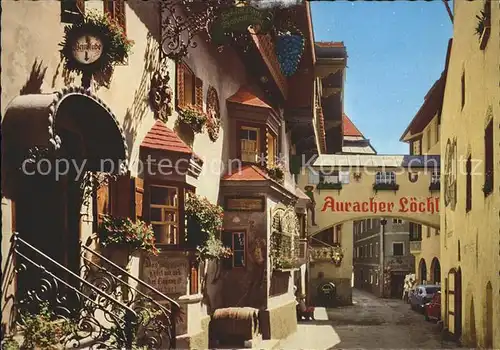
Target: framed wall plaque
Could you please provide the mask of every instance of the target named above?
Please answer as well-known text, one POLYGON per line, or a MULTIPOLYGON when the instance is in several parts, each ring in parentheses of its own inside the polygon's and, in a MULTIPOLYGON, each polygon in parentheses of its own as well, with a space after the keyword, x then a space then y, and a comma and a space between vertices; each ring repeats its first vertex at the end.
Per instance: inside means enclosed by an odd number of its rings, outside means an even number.
POLYGON ((265 209, 265 197, 246 197, 233 196, 229 197, 225 197, 225 204, 224 209, 227 211, 248 211, 263 212, 265 209))

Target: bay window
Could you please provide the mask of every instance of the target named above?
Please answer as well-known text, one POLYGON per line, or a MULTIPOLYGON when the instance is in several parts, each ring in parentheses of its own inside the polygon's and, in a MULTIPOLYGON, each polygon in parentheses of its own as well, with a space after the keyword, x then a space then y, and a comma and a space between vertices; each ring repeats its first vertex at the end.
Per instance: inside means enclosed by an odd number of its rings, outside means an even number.
POLYGON ((179 190, 177 187, 158 185, 150 185, 150 221, 153 227, 157 244, 175 245, 179 244, 180 221, 179 214, 179 190))

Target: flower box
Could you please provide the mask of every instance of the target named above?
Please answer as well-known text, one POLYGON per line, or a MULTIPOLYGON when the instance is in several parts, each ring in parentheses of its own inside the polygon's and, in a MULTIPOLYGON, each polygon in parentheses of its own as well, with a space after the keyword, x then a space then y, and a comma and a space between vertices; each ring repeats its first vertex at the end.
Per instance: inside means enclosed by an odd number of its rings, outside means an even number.
POLYGON ((373 183, 373 188, 375 191, 384 190, 391 190, 395 191, 399 190, 399 185, 395 183, 375 183, 374 185, 373 183))
POLYGON ((178 121, 183 123, 187 125, 191 128, 194 133, 201 133, 208 119, 206 114, 202 111, 192 106, 188 106, 179 109, 179 114, 178 121))
POLYGON ((338 182, 339 183, 320 183, 315 187, 318 189, 326 189, 341 190, 342 188, 342 183, 338 182))

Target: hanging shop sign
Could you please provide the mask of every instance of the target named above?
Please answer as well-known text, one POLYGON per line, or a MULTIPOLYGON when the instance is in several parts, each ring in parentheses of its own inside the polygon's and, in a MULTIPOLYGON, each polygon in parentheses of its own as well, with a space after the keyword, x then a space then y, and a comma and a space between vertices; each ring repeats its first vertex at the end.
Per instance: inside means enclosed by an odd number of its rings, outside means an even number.
POLYGON ((268 11, 259 10, 251 6, 239 6, 237 7, 232 7, 221 13, 218 18, 211 27, 211 33, 212 41, 218 44, 224 44, 228 38, 228 34, 235 33, 245 33, 248 29, 251 26, 260 33, 267 33, 273 24, 272 17, 268 11))
POLYGON ((378 213, 412 213, 433 214, 439 212, 439 197, 429 197, 424 200, 419 200, 414 197, 403 197, 397 202, 376 201, 373 197, 366 201, 342 201, 336 200, 330 196, 326 196, 322 209, 322 212, 329 210, 333 212, 353 212, 377 214, 378 213))
POLYGON ((118 23, 104 15, 92 14, 88 14, 79 22, 65 27, 63 40, 60 44, 61 48, 60 52, 65 62, 67 70, 90 75, 100 72, 107 72, 112 71, 114 64, 126 61, 130 52, 133 42, 128 40, 122 29, 118 23))

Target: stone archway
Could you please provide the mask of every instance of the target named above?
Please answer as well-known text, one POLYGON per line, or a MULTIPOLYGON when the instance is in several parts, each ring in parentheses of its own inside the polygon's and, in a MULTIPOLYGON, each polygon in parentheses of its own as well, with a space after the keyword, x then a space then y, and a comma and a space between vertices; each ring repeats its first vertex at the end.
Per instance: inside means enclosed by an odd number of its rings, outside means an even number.
POLYGON ((421 283, 425 283, 423 282, 427 281, 427 270, 426 263, 424 258, 422 258, 419 263, 419 274, 418 278, 420 282, 421 283))
POLYGON ((436 257, 434 257, 431 263, 430 277, 430 281, 431 283, 435 283, 437 284, 441 282, 441 276, 440 263, 438 258, 436 257))
POLYGON ((488 282, 486 287, 485 310, 485 323, 484 330, 485 328, 484 348, 493 348, 493 291, 491 282, 488 282))

